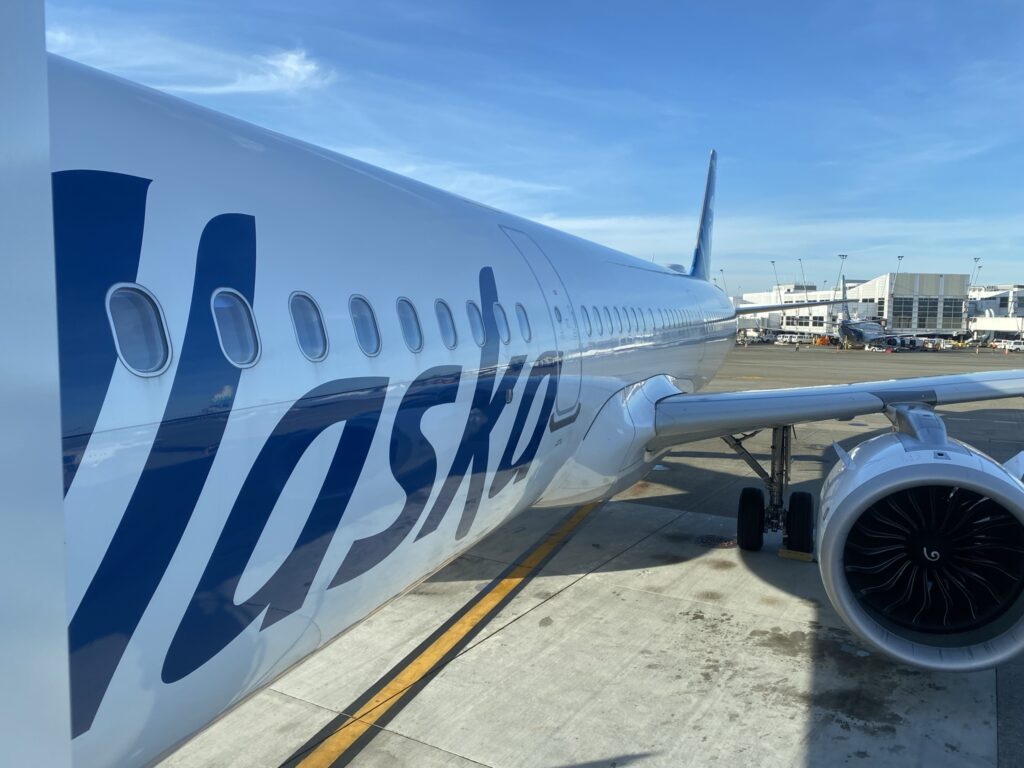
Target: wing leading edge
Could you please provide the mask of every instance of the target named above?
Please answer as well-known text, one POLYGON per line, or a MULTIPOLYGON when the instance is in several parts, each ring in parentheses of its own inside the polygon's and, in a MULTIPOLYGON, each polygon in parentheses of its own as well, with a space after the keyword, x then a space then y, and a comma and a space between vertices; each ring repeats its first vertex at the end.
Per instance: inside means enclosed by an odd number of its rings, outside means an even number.
POLYGON ((753 304, 737 305, 734 307, 736 316, 741 315, 790 310, 823 306, 827 306, 847 303, 849 299, 837 299, 813 301, 767 304, 753 304))
POLYGON ((658 401, 655 410, 655 439, 649 447, 653 449, 757 429, 830 419, 845 419, 869 413, 882 412, 889 405, 896 403, 917 403, 941 405, 1024 396, 1024 368, 1016 370, 902 379, 848 384, 704 394, 687 394, 671 395, 658 401))

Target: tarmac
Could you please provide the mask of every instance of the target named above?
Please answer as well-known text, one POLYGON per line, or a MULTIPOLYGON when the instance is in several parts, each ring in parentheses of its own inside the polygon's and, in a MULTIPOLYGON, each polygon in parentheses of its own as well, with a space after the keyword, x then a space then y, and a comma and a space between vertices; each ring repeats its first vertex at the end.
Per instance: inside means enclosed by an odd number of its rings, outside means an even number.
MULTIPOLYGON (((667 455, 645 479, 618 497, 592 509, 528 510, 431 578, 386 606, 226 714, 161 763, 161 767, 324 765, 585 768, 635 766, 837 765, 1024 766, 1024 661, 971 674, 934 674, 899 666, 862 647, 841 622, 824 595, 816 564, 779 558, 781 534, 768 534, 763 552, 745 554, 734 546, 736 506, 741 488, 757 484, 750 470, 718 439, 683 446, 667 455), (429 670, 413 686, 395 687, 416 668, 429 670), (329 738, 338 749, 326 759, 318 750, 329 738), (478 622, 465 635, 447 641, 471 619, 478 622)), ((803 347, 735 347, 710 391, 796 386, 1024 367, 1024 356, 989 351, 886 354, 803 347)), ((816 493, 836 458, 832 444, 849 448, 890 428, 885 417, 874 415, 848 422, 826 421, 796 427, 791 489, 816 493)), ((1019 399, 942 408, 949 432, 1002 462, 1024 448, 1024 417, 1019 399)), ((767 462, 770 435, 763 432, 746 444, 767 462)))

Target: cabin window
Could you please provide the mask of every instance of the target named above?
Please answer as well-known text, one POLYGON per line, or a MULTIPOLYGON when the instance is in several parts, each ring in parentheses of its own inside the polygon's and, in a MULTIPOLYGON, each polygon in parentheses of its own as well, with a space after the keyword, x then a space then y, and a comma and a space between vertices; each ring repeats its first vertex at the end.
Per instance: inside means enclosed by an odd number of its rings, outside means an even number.
POLYGON ((108 315, 118 355, 122 363, 132 372, 141 376, 154 376, 164 372, 170 360, 170 349, 163 319, 156 302, 147 291, 138 286, 117 286, 109 293, 107 303, 108 315))
POLYGON ((481 312, 477 304, 472 301, 467 301, 467 313, 473 338, 478 346, 483 347, 485 343, 486 339, 485 329, 481 312))
POLYGON ((581 305, 581 311, 584 322, 584 325, 587 335, 590 336, 593 334, 593 330, 589 313, 585 306, 581 305))
POLYGON ((600 312, 597 306, 593 306, 592 309, 593 315, 593 319, 595 326, 595 333, 600 336, 604 334, 604 329, 600 312))
POLYGON ((376 356, 381 350, 381 337, 375 316, 372 307, 366 299, 360 296, 352 296, 349 305, 350 314, 358 344, 366 356, 376 356))
POLYGON ((522 337, 526 342, 530 342, 532 338, 532 331, 527 313, 524 306, 520 303, 516 303, 516 313, 522 337))
POLYGON ((608 306, 604 306, 603 309, 604 313, 605 325, 607 327, 609 335, 614 331, 611 314, 608 306))
POLYGON ((630 308, 630 312, 632 319, 632 326, 634 331, 638 332, 642 329, 639 321, 637 315, 635 308, 630 308))
POLYGON ((499 337, 504 344, 509 344, 511 339, 511 333, 506 314, 501 304, 497 302, 493 304, 494 315, 498 331, 499 337))
POLYGON ((622 315, 624 318, 624 326, 627 333, 632 332, 632 328, 630 316, 629 312, 627 308, 623 307, 622 310, 622 315))
POLYGON ((259 358, 260 347, 251 308, 243 296, 235 291, 228 289, 221 289, 214 293, 211 302, 217 332, 222 351, 227 359, 236 366, 242 368, 249 367, 255 364, 259 358))
POLYGON ((411 301, 405 298, 400 298, 396 303, 396 307, 404 340, 411 352, 420 352, 423 347, 423 335, 417 313, 411 301))
POLYGON ((647 310, 647 318, 649 321, 649 326, 652 331, 656 329, 655 321, 653 311, 649 307, 647 310))
POLYGON ((555 319, 557 323, 560 324, 562 323, 562 314, 559 307, 555 305, 554 310, 555 319))
POLYGON ((613 307, 613 309, 616 321, 616 325, 618 333, 622 334, 623 330, 623 326, 622 317, 618 307, 613 307))
POLYGON ((445 346, 450 349, 454 349, 457 345, 457 333, 452 313, 449 305, 444 301, 439 299, 435 301, 435 312, 442 340, 445 346))
POLYGON ((291 294, 290 303, 290 311, 297 342, 303 355, 310 360, 315 362, 323 360, 327 356, 328 348, 328 342, 320 310, 315 302, 308 294, 299 292, 291 294))

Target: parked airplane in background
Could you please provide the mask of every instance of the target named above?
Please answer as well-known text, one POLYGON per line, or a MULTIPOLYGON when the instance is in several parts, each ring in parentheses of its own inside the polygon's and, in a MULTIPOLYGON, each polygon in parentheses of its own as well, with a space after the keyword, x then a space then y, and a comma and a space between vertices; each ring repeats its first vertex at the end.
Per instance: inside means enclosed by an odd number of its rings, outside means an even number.
POLYGON ((887 348, 895 350, 924 348, 922 337, 924 332, 909 330, 893 333, 880 323, 872 320, 861 320, 851 314, 846 300, 847 286, 844 278, 842 289, 843 298, 838 302, 842 304, 838 321, 835 325, 835 333, 829 336, 847 348, 887 348))
POLYGON ((893 334, 886 334, 886 330, 880 323, 873 321, 861 321, 848 318, 841 318, 838 324, 838 337, 842 344, 849 347, 862 347, 877 340, 893 334))
POLYGON ((1002 466, 947 436, 934 405, 1024 395, 1024 370, 773 391, 699 395, 734 344, 737 312, 764 312, 764 306, 736 308, 709 280, 716 160, 712 152, 693 265, 684 275, 56 57, 49 57, 49 105, 63 446, 72 731, 75 765, 143 765, 527 507, 575 504, 606 498, 636 482, 675 444, 722 436, 762 477, 768 490, 745 489, 737 516, 740 546, 758 550, 765 530, 784 530, 790 549, 816 550, 828 594, 845 620, 866 642, 897 659, 931 669, 966 670, 998 664, 1024 647, 1024 454, 1002 466), (793 423, 886 412, 895 430, 844 453, 824 484, 818 515, 808 494, 786 494, 793 423), (775 431, 772 466, 762 470, 737 437, 764 427, 775 431))

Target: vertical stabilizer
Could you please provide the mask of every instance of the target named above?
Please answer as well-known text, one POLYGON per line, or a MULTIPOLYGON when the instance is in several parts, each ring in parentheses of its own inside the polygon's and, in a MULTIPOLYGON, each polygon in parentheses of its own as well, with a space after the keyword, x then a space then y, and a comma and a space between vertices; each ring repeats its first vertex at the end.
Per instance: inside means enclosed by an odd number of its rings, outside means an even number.
POLYGON ((713 213, 715 194, 717 155, 712 149, 709 164, 705 192, 703 200, 699 229, 690 272, 691 276, 705 281, 709 279, 712 236, 714 213, 713 213))

